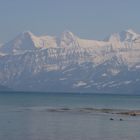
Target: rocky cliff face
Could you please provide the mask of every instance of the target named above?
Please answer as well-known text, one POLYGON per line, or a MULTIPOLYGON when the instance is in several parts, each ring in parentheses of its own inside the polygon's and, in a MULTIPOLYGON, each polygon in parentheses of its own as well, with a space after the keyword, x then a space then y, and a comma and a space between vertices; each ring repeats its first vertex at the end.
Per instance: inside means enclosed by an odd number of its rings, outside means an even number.
POLYGON ((1 47, 0 68, 0 84, 6 86, 15 90, 30 91, 36 91, 75 92, 94 92, 127 93, 138 93, 140 89, 140 35, 131 30, 127 30, 120 33, 116 33, 112 35, 105 41, 89 40, 81 39, 72 33, 68 31, 64 32, 60 38, 53 37, 49 36, 44 36, 38 37, 34 35, 30 32, 25 32, 19 35, 11 41, 5 44, 1 47))

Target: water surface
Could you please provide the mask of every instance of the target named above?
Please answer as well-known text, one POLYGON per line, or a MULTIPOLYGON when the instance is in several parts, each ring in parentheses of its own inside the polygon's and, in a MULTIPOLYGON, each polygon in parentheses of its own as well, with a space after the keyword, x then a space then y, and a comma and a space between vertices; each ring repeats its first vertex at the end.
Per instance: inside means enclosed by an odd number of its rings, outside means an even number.
POLYGON ((140 128, 140 117, 138 116, 134 117, 126 115, 113 114, 109 113, 101 113, 93 111, 86 111, 82 112, 76 110, 83 108, 106 109, 119 109, 140 110, 140 96, 120 95, 103 95, 81 94, 75 94, 39 93, 1 93, 0 96, 0 139, 5 140, 133 140, 139 140, 140 134, 139 132, 140 128), (50 109, 63 109, 67 109, 63 111, 50 111, 50 109), (111 118, 115 119, 112 121, 109 119, 111 118), (124 120, 120 122, 120 118, 124 120), (72 111, 66 110, 71 109, 72 111))

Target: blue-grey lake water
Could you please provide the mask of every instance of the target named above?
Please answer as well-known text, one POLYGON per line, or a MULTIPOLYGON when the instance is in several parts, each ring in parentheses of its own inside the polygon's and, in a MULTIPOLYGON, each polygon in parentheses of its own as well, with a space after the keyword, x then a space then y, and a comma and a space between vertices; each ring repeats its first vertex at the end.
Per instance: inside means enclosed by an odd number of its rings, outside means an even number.
POLYGON ((1 93, 0 96, 0 140, 140 140, 140 116, 132 116, 115 114, 107 113, 102 113, 91 111, 81 111, 79 110, 87 108, 102 109, 112 109, 135 110, 140 110, 140 96, 124 95, 105 95, 83 94, 72 94, 62 93, 64 94, 56 93, 1 93), (110 118, 114 118, 111 122, 110 118), (120 118, 124 120, 120 122, 120 118))

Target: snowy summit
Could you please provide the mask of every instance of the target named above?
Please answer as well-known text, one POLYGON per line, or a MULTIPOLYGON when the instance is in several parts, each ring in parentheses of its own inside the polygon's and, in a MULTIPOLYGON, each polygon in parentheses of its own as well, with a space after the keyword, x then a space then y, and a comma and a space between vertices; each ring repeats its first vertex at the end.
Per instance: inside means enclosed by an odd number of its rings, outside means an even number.
POLYGON ((14 90, 41 91, 55 91, 88 92, 112 92, 110 93, 119 92, 117 93, 124 92, 128 93, 129 92, 140 91, 140 51, 140 35, 136 33, 131 29, 121 32, 112 34, 107 40, 103 41, 82 39, 71 32, 67 31, 63 32, 60 37, 55 37, 47 35, 45 36, 37 36, 29 31, 24 32, 15 37, 14 39, 4 44, 0 48, 0 85, 7 87, 14 90))

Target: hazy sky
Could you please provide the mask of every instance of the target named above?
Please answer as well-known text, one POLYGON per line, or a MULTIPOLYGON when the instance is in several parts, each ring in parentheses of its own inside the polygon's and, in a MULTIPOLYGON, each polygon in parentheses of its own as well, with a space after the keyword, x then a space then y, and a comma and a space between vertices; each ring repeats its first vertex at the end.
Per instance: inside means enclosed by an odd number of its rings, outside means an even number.
POLYGON ((69 30, 82 38, 97 39, 102 39, 112 33, 130 28, 135 30, 140 34, 140 0, 0 0, 0 43, 8 41, 14 37, 21 32, 29 30, 35 34, 38 35, 46 34, 59 36, 64 30, 69 30))

